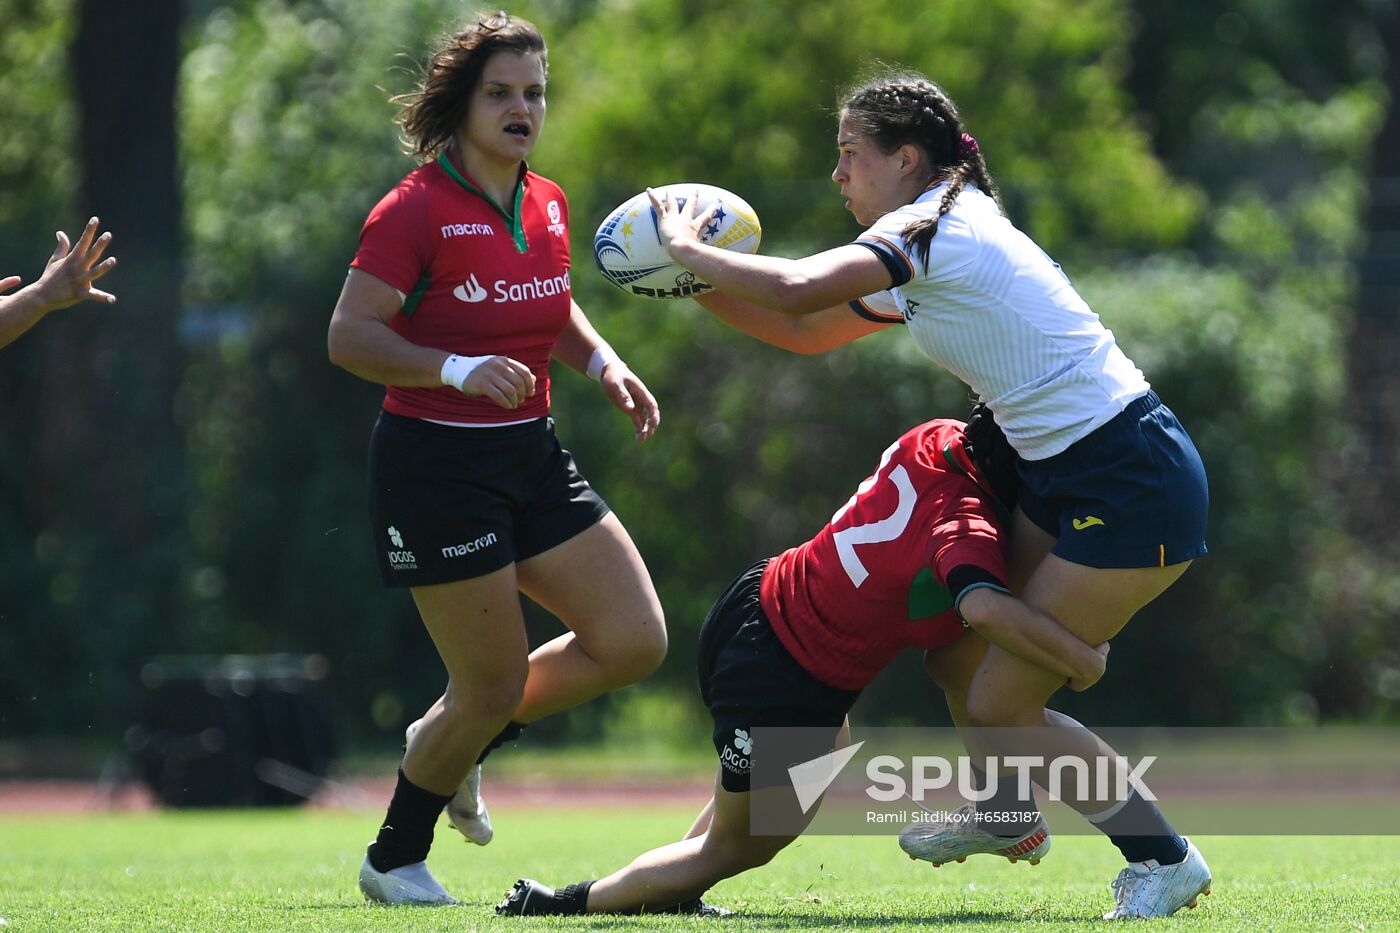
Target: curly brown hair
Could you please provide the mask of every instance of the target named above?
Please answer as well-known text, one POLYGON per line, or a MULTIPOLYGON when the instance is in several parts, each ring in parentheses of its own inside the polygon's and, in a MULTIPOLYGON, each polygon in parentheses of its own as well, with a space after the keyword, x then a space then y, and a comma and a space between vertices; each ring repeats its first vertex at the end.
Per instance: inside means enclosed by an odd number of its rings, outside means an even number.
POLYGON ((433 52, 417 90, 392 99, 402 107, 398 120, 404 132, 410 153, 425 161, 431 160, 447 148, 467 115, 471 97, 491 56, 500 51, 539 55, 547 70, 547 49, 540 31, 530 22, 499 11, 478 18, 475 22, 453 35, 444 37, 433 52))
POLYGON ((1000 209, 999 196, 976 141, 966 134, 955 105, 940 87, 917 73, 898 72, 881 74, 850 91, 841 107, 842 117, 886 155, 906 144, 914 144, 926 155, 933 173, 931 181, 950 181, 936 216, 912 223, 902 231, 913 252, 920 252, 927 270, 928 252, 940 221, 969 182, 996 201, 1000 209))

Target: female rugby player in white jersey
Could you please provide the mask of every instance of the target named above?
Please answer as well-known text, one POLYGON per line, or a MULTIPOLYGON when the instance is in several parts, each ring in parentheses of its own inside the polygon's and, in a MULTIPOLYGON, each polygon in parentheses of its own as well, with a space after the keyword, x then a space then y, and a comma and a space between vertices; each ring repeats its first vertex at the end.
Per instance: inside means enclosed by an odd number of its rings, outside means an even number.
MULTIPOLYGON (((920 75, 879 76, 852 92, 841 108, 837 140, 839 159, 832 178, 864 232, 853 243, 796 260, 733 253, 701 244, 696 233, 708 218, 652 196, 662 241, 676 261, 717 288, 697 301, 729 325, 764 341, 798 352, 819 353, 901 322, 927 357, 967 383, 994 413, 1016 453, 1022 488, 1012 530, 1011 580, 1018 595, 1091 645, 1107 641, 1205 552, 1207 490, 1203 465, 1188 435, 1055 263, 1004 216, 983 158, 944 91, 920 75)), ((928 661, 929 672, 944 686, 956 721, 977 726, 1057 726, 1052 754, 1103 754, 1109 748, 1076 722, 1044 707, 1064 680, 973 635, 928 661)), ((1114 917, 1168 915, 1209 888, 1210 874, 1196 849, 1174 832, 1150 802, 1135 796, 1111 810, 1088 800, 1074 804, 1117 844, 1129 863, 1115 883, 1114 917)), ((931 833, 903 838, 907 850, 937 863, 1003 847, 1011 840, 976 831, 931 833)))
POLYGON ((445 693, 413 726, 387 816, 361 867, 360 887, 374 901, 438 905, 456 903, 425 867, 434 825, 446 804, 453 825, 474 843, 488 843, 492 831, 478 792, 480 757, 528 722, 633 682, 651 672, 665 655, 666 637, 661 608, 641 557, 619 520, 585 481, 555 437, 548 392, 550 357, 598 380, 606 397, 632 420, 638 440, 649 438, 660 420, 654 397, 599 337, 571 296, 567 201, 556 184, 528 170, 525 160, 538 141, 545 117, 546 47, 534 25, 501 13, 477 21, 447 40, 431 57, 421 89, 406 98, 401 124, 422 163, 372 210, 330 325, 329 351, 332 362, 388 389, 370 444, 370 509, 381 574, 387 586, 408 587, 447 672, 445 693), (519 597, 522 592, 560 618, 570 631, 529 653, 519 597))

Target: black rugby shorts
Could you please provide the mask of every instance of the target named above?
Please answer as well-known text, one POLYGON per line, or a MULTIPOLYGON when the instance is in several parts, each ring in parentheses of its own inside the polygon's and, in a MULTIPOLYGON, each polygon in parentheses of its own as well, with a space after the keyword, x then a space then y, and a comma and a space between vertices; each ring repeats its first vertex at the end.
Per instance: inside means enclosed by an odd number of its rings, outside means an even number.
POLYGON ((371 437, 369 456, 369 510, 382 580, 389 587, 423 586, 482 576, 555 547, 597 523, 610 509, 577 471, 572 455, 557 442, 552 417, 502 427, 457 427, 381 412, 371 437))
POLYGON ((698 647, 698 670, 701 695, 714 720, 712 739, 719 759, 722 788, 731 792, 749 792, 754 756, 764 752, 753 745, 753 727, 805 727, 784 754, 793 760, 781 762, 783 768, 828 753, 846 715, 860 696, 860 691, 840 690, 819 680, 794 659, 778 638, 760 604, 759 590, 766 559, 741 574, 712 608, 703 622, 698 647))

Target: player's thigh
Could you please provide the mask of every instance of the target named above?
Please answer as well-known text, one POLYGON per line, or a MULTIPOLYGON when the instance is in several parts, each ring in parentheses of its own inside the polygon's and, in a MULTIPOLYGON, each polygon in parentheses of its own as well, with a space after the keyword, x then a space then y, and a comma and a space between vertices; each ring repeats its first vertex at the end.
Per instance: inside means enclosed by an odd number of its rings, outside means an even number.
MULTIPOLYGON (((447 698, 451 700, 479 693, 504 694, 517 693, 522 689, 528 668, 528 644, 520 605, 514 564, 481 576, 439 584, 414 587, 411 591, 423 622, 449 674, 447 698)), ((500 702, 507 703, 509 696, 498 696, 500 702)))
MULTIPOLYGON (((1189 561, 1163 568, 1104 569, 1082 566, 1049 554, 1029 580, 1020 597, 1029 605, 1048 615, 1087 644, 1097 645, 1114 637, 1138 611, 1173 583, 1189 565, 1189 561)), ((1034 724, 1048 698, 1065 684, 1064 678, 993 645, 988 648, 970 686, 967 701, 970 720, 979 725, 1016 724, 1034 724)))
POLYGON ((558 545, 516 564, 520 590, 556 616, 577 635, 587 650, 616 648, 639 644, 665 647, 665 629, 660 603, 643 559, 616 514, 608 513, 593 525, 558 545))
POLYGON ((1165 567, 1099 568, 1076 564, 1052 554, 1045 557, 1033 573, 1019 595, 1028 605, 1048 615, 1086 643, 1096 645, 1114 637, 1137 612, 1163 592, 1183 574, 1192 561, 1186 561, 1165 567))
POLYGON ((1009 552, 1007 562, 1008 584, 1014 594, 1019 594, 1035 571, 1052 551, 1058 538, 1040 526, 1019 507, 1013 513, 1009 552))

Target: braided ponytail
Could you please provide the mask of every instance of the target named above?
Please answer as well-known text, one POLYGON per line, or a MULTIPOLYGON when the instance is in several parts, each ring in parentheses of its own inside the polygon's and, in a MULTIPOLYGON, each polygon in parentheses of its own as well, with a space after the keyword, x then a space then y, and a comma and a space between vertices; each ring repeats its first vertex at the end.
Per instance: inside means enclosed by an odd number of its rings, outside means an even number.
POLYGON ((999 197, 976 140, 964 131, 956 106, 940 87, 918 74, 892 73, 876 77, 850 92, 842 109, 843 116, 883 152, 891 153, 904 144, 914 144, 926 155, 931 171, 930 184, 949 182, 936 215, 913 222, 902 231, 912 253, 921 253, 927 271, 929 252, 940 221, 970 182, 1001 206, 999 197))

